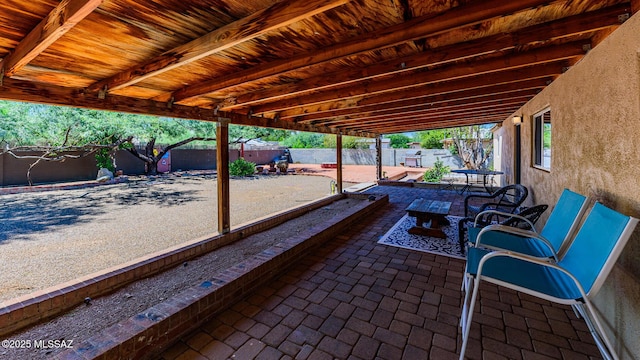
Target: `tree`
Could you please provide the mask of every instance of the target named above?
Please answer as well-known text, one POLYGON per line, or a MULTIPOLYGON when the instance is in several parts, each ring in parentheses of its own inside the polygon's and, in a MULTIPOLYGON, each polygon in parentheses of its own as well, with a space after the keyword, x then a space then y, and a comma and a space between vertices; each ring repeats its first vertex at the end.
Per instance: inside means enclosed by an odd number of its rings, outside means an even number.
POLYGON ((407 144, 413 140, 409 137, 403 134, 393 134, 391 135, 387 135, 386 137, 390 139, 390 146, 393 148, 407 148, 410 146, 407 144))
MULTIPOLYGON (((347 149, 368 148, 368 144, 363 142, 357 142, 360 138, 352 136, 342 136, 342 148, 347 149)), ((336 148, 337 146, 336 139, 336 135, 328 134, 324 134, 323 147, 326 148, 336 148)))
MULTIPOLYGON (((148 174, 157 174, 157 165, 161 158, 170 150, 189 143, 201 141, 206 142, 215 141, 216 123, 101 111, 75 108, 0 101, 0 135, 3 148, 2 152, 20 158, 33 159, 27 173, 28 181, 32 184, 30 176, 32 168, 43 161, 55 161, 60 162, 70 159, 94 155, 102 166, 108 163, 108 159, 116 149, 125 149, 144 163, 148 174), (38 155, 19 155, 22 150, 38 151, 38 155)), ((262 128, 230 125, 229 131, 232 142, 264 136, 279 139, 286 135, 287 131, 262 128)))
POLYGON ((43 105, 5 102, 0 100, 0 131, 2 147, 2 152, 17 158, 33 160, 26 173, 29 185, 33 184, 31 172, 34 167, 43 162, 59 162, 98 154, 103 155, 104 151, 111 152, 132 139, 116 132, 112 127, 119 119, 113 121, 104 120, 100 123, 95 120, 100 117, 98 111, 68 108, 54 107, 43 105), (25 151, 37 153, 25 155, 25 151))
POLYGON ((268 128, 256 127, 250 126, 246 126, 231 124, 229 127, 229 135, 230 139, 235 139, 234 142, 238 142, 238 139, 246 139, 246 140, 259 138, 266 141, 282 141, 293 132, 292 131, 268 128))
POLYGON ((203 122, 160 117, 145 117, 143 118, 134 116, 130 118, 124 131, 134 137, 124 148, 135 157, 145 163, 145 170, 146 174, 153 175, 157 174, 157 165, 165 154, 173 149, 196 141, 209 142, 215 141, 216 123, 212 122, 203 122))
POLYGON ((312 133, 306 132, 295 132, 283 140, 282 143, 286 146, 292 148, 322 148, 324 143, 324 138, 323 134, 312 133))
MULTIPOLYGON (((137 139, 146 142, 143 148, 145 152, 140 152, 132 141, 126 149, 134 156, 144 162, 147 174, 157 174, 157 166, 163 156, 173 149, 194 142, 212 142, 216 140, 215 136, 217 123, 211 122, 165 118, 153 118, 146 122, 135 124, 140 128, 131 128, 130 131, 135 132, 137 139)), ((235 125, 231 124, 229 128, 229 143, 237 143, 261 137, 278 139, 283 137, 287 132, 283 130, 235 125)))
POLYGON ((487 166, 485 164, 490 156, 492 151, 492 146, 490 143, 485 150, 484 143, 485 141, 490 139, 490 136, 483 136, 483 132, 481 126, 477 125, 473 126, 450 129, 454 147, 458 155, 462 160, 465 167, 469 169, 480 169, 487 166))
POLYGON ((421 148, 428 149, 443 149, 443 144, 442 140, 446 138, 448 134, 447 130, 441 129, 437 129, 439 130, 420 131, 417 135, 418 140, 420 143, 421 148))

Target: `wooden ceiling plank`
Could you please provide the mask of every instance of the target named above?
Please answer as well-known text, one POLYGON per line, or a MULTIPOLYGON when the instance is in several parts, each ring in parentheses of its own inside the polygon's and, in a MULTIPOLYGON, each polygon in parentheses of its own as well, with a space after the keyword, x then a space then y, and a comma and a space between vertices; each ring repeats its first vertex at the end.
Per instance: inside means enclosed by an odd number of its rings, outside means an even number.
POLYGON ((623 6, 617 6, 546 23, 530 26, 511 33, 501 34, 474 40, 431 49, 427 51, 399 59, 394 59, 363 68, 353 68, 324 74, 301 80, 295 83, 271 88, 247 94, 237 96, 237 103, 248 105, 257 102, 286 97, 293 97, 311 91, 323 90, 327 88, 399 73, 459 60, 503 50, 511 49, 532 43, 571 36, 619 26, 618 15, 627 8, 623 6))
POLYGON ((429 115, 420 115, 392 118, 386 120, 380 120, 356 124, 337 126, 332 126, 332 128, 336 128, 340 130, 351 130, 355 128, 364 128, 378 125, 385 126, 390 126, 401 123, 410 122, 430 120, 431 121, 442 121, 450 119, 463 119, 476 116, 483 116, 487 114, 493 114, 503 112, 511 112, 515 111, 521 107, 524 103, 520 103, 516 104, 512 104, 508 107, 504 106, 497 106, 493 108, 481 109, 477 109, 475 113, 471 116, 470 114, 461 112, 456 113, 429 115))
POLYGON ((394 92, 378 95, 366 96, 358 101, 358 106, 364 106, 389 102, 412 98, 417 96, 421 97, 430 96, 445 96, 449 95, 454 96, 459 92, 468 91, 494 91, 493 88, 503 86, 507 88, 513 88, 513 86, 522 86, 522 88, 533 87, 538 87, 542 83, 544 87, 550 83, 556 77, 561 74, 562 68, 557 67, 566 65, 564 61, 533 67, 529 69, 522 69, 508 70, 503 72, 490 74, 481 75, 471 78, 455 80, 443 83, 429 84, 417 89, 402 90, 394 92))
POLYGON ((492 113, 512 108, 516 109, 520 107, 525 103, 522 102, 511 102, 507 104, 479 105, 473 106, 466 109, 462 109, 441 113, 443 112, 425 112, 413 114, 396 116, 390 116, 384 119, 377 119, 365 120, 354 123, 347 123, 339 125, 331 125, 332 128, 347 129, 358 127, 368 126, 378 124, 385 124, 390 125, 393 123, 412 121, 422 119, 430 119, 467 118, 473 116, 478 116, 487 113, 492 113))
MULTIPOLYGON (((583 56, 585 52, 583 48, 584 41, 556 46, 546 47, 502 57, 483 60, 461 66, 457 65, 449 66, 431 71, 412 74, 404 74, 391 79, 378 79, 369 81, 364 84, 358 84, 341 88, 317 92, 310 95, 300 96, 294 99, 284 99, 261 105, 251 107, 254 114, 277 111, 309 104, 326 102, 363 95, 372 95, 408 88, 414 88, 425 84, 457 79, 513 69, 522 68, 537 64, 583 56)), ((239 107, 237 105, 222 108, 226 110, 235 110, 239 107)))
POLYGON ((440 107, 435 107, 425 104, 419 107, 405 110, 391 110, 386 112, 364 113, 357 117, 353 117, 324 121, 313 122, 312 125, 333 126, 337 126, 364 121, 379 119, 386 119, 390 117, 408 116, 412 116, 420 114, 436 114, 446 112, 461 111, 458 109, 464 109, 483 105, 488 106, 492 104, 495 105, 502 105, 516 101, 522 105, 532 98, 533 98, 534 94, 526 96, 521 96, 504 99, 499 99, 491 101, 471 102, 457 105, 440 107))
POLYGON ((390 125, 396 122, 424 119, 433 120, 455 118, 467 118, 471 113, 475 116, 487 113, 493 113, 510 109, 516 110, 527 102, 517 101, 519 102, 511 102, 503 104, 483 105, 470 106, 466 109, 461 109, 443 113, 424 112, 408 115, 390 116, 386 118, 380 119, 363 120, 358 122, 354 122, 339 124, 331 124, 329 127, 349 130, 355 128, 359 128, 379 124, 385 124, 390 125))
POLYGON ((427 115, 434 112, 443 113, 451 113, 457 111, 461 111, 474 110, 480 108, 491 106, 503 106, 515 104, 524 104, 536 94, 532 91, 530 94, 519 96, 510 97, 506 96, 496 98, 492 100, 488 100, 484 99, 475 101, 471 100, 462 100, 454 101, 453 104, 445 103, 447 105, 441 106, 436 106, 429 104, 423 104, 416 108, 400 110, 396 109, 377 113, 365 113, 357 117, 353 117, 345 119, 341 119, 313 122, 312 125, 333 126, 338 126, 348 124, 365 122, 370 120, 381 119, 386 119, 404 116, 427 115))
POLYGON ((506 83, 492 83, 484 87, 478 87, 459 91, 435 94, 430 90, 425 90, 417 89, 410 92, 402 91, 382 96, 378 95, 367 97, 361 100, 362 105, 358 104, 334 110, 325 110, 308 107, 289 110, 278 113, 281 119, 295 119, 296 122, 305 122, 355 114, 363 112, 383 110, 404 104, 421 103, 437 103, 461 99, 472 99, 476 97, 489 96, 500 96, 504 94, 523 90, 528 91, 538 91, 547 85, 547 80, 540 78, 536 79, 506 83))
POLYGON ((418 18, 375 32, 369 33, 349 41, 290 58, 273 62, 247 70, 225 77, 204 82, 177 90, 173 95, 176 102, 188 99, 230 87, 325 62, 396 45, 482 21, 546 4, 549 0, 527 0, 513 1, 490 0, 486 1, 476 1, 458 7, 436 16, 427 16, 418 18))
POLYGON ((351 0, 296 0, 292 1, 281 1, 263 10, 215 30, 199 38, 170 50, 147 62, 117 74, 109 78, 95 83, 88 87, 88 91, 99 91, 106 87, 109 90, 115 90, 132 85, 155 75, 177 68, 260 36, 272 30, 283 27, 345 4, 351 0))
POLYGON ((4 76, 11 77, 35 58, 102 4, 104 0, 69 0, 67 1, 62 1, 34 28, 24 37, 11 53, 3 59, 0 68, 3 69, 4 76))
POLYGON ((457 118, 434 120, 426 119, 422 121, 411 120, 411 121, 400 123, 390 123, 364 127, 370 132, 385 134, 394 133, 413 131, 419 131, 425 129, 425 124, 429 127, 434 126, 438 128, 443 128, 457 126, 466 126, 476 124, 483 124, 499 122, 503 121, 505 119, 516 110, 484 114, 467 118, 457 118))
POLYGON ((345 135, 364 137, 374 137, 375 134, 356 131, 349 131, 341 132, 336 129, 306 124, 295 124, 295 122, 272 119, 210 109, 206 109, 175 104, 168 108, 167 103, 148 99, 141 99, 110 94, 103 99, 98 98, 94 94, 81 90, 65 87, 33 83, 26 81, 6 78, 0 88, 0 99, 14 101, 23 101, 55 105, 67 106, 119 112, 161 116, 194 120, 215 121, 220 118, 228 118, 233 124, 292 130, 336 134, 340 132, 345 135))
POLYGON ((364 108, 353 108, 350 113, 340 116, 329 116, 317 117, 312 120, 295 121, 299 123, 310 123, 315 124, 321 122, 326 123, 332 121, 337 117, 346 120, 354 120, 364 116, 381 116, 400 111, 410 111, 418 107, 424 107, 433 109, 460 106, 459 105, 471 103, 501 101, 507 99, 530 97, 534 96, 538 93, 538 89, 518 89, 512 92, 496 94, 485 94, 470 98, 465 96, 458 99, 454 98, 449 98, 442 96, 443 100, 435 102, 427 101, 423 98, 412 99, 389 104, 381 104, 364 108))
POLYGON ((414 131, 422 131, 438 129, 445 129, 475 125, 481 125, 496 122, 497 117, 490 117, 485 119, 477 119, 466 121, 449 121, 440 123, 438 122, 429 123, 431 122, 422 123, 414 125, 416 128, 416 130, 407 130, 410 128, 406 126, 383 129, 385 128, 373 128, 369 130, 372 132, 376 132, 382 135, 400 133, 404 133, 414 131))

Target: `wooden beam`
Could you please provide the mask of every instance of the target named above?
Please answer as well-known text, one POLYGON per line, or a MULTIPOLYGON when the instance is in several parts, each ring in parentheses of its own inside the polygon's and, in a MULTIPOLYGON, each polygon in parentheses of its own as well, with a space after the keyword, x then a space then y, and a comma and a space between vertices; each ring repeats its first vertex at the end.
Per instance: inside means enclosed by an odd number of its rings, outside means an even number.
POLYGON ((308 113, 323 113, 326 105, 330 112, 334 106, 340 108, 341 106, 357 108, 369 106, 388 105, 398 101, 416 99, 422 99, 437 102, 444 101, 448 98, 454 99, 465 98, 467 94, 475 95, 500 93, 500 89, 516 89, 521 86, 524 90, 530 86, 539 89, 544 88, 560 74, 562 63, 551 65, 547 65, 530 69, 526 72, 520 69, 507 71, 503 73, 490 75, 481 75, 477 77, 427 85, 421 88, 397 91, 376 95, 362 97, 355 101, 346 100, 334 102, 329 104, 317 104, 296 109, 308 113))
POLYGON ((376 179, 380 181, 383 177, 382 166, 382 140, 381 136, 377 136, 375 139, 376 157, 376 179))
POLYGON ((342 159, 342 135, 337 133, 336 138, 336 179, 337 191, 340 195, 343 191, 343 186, 342 182, 343 182, 342 159))
POLYGON ((367 96, 358 101, 358 106, 364 106, 392 102, 401 99, 410 99, 416 97, 420 97, 430 99, 434 101, 449 96, 452 100, 462 93, 480 94, 485 92, 489 94, 494 93, 499 89, 513 89, 517 87, 527 88, 528 86, 539 88, 545 87, 558 76, 561 74, 562 66, 567 64, 562 61, 553 63, 524 69, 510 70, 498 73, 482 75, 470 78, 450 81, 443 83, 429 84, 421 88, 405 90, 379 95, 367 96))
POLYGON ((217 124, 216 131, 216 141, 217 179, 218 224, 218 233, 225 234, 230 232, 230 200, 229 181, 230 177, 229 170, 229 132, 228 128, 229 120, 220 118, 217 124))
POLYGON ((475 111, 479 109, 484 109, 492 107, 503 107, 515 105, 522 106, 533 97, 533 95, 524 97, 499 99, 492 101, 466 102, 451 106, 437 107, 426 106, 410 111, 404 111, 390 112, 386 114, 379 114, 351 119, 343 119, 339 120, 322 122, 323 126, 339 127, 344 128, 349 128, 349 125, 358 126, 372 122, 379 121, 391 121, 397 119, 420 116, 436 116, 442 114, 451 114, 463 112, 475 111))
POLYGON ((176 68, 198 60, 260 36, 275 29, 286 26, 347 3, 351 0, 294 0, 292 1, 281 1, 263 10, 215 30, 186 44, 182 45, 170 50, 147 62, 115 75, 109 78, 95 83, 88 87, 88 91, 98 91, 102 89, 115 90, 131 85, 153 76, 176 68))
MULTIPOLYGON (((364 122, 358 126, 363 128, 386 127, 391 127, 406 124, 426 122, 440 122, 454 120, 460 120, 484 117, 504 113, 511 113, 519 109, 522 105, 516 105, 512 104, 508 106, 496 106, 489 108, 479 108, 473 111, 454 113, 447 114, 419 115, 408 117, 390 118, 386 121, 374 121, 364 122)), ((349 126, 344 127, 348 128, 349 126)))
MULTIPOLYGON (((13 79, 5 79, 0 88, 0 99, 15 101, 20 101, 103 110, 130 113, 171 117, 178 118, 209 121, 217 121, 218 117, 228 118, 233 124, 271 128, 334 134, 338 132, 334 129, 306 124, 297 124, 291 121, 286 121, 215 110, 174 104, 169 107, 167 103, 146 99, 141 99, 122 96, 108 95, 103 99, 85 91, 58 86, 39 84, 13 79)), ((342 133, 346 135, 362 137, 374 137, 377 135, 360 132, 342 133)))
POLYGON ((306 107, 302 108, 305 112, 300 114, 300 109, 294 109, 285 111, 278 113, 281 119, 295 119, 296 122, 303 123, 330 118, 355 115, 366 112, 372 112, 424 103, 435 104, 451 101, 469 99, 473 99, 477 97, 495 96, 498 97, 506 93, 524 91, 536 93, 547 85, 547 80, 542 78, 518 82, 491 84, 487 86, 474 88, 467 90, 438 94, 434 94, 429 91, 412 91, 396 99, 395 92, 390 99, 388 93, 383 96, 374 96, 362 99, 368 100, 368 103, 361 106, 359 104, 335 110, 326 110, 319 108, 306 107))
MULTIPOLYGON (((298 97, 294 99, 285 99, 251 107, 252 113, 257 114, 276 111, 312 104, 350 98, 365 94, 370 95, 405 89, 414 89, 432 83, 441 82, 486 74, 502 72, 508 70, 525 68, 534 65, 541 64, 583 56, 584 55, 583 42, 579 42, 538 49, 497 58, 492 58, 462 65, 448 66, 430 71, 407 74, 403 74, 392 79, 377 79, 369 81, 366 85, 358 84, 337 89, 332 89, 298 97)), ((228 109, 238 110, 236 106, 232 106, 228 109)))
POLYGON ((424 52, 398 59, 393 59, 380 63, 362 68, 357 67, 304 79, 292 84, 288 84, 237 96, 235 101, 239 104, 247 105, 272 99, 297 96, 310 91, 315 91, 371 79, 378 77, 391 75, 490 53, 524 46, 530 43, 539 42, 543 39, 557 39, 572 36, 606 28, 613 28, 619 25, 618 15, 626 9, 622 5, 602 10, 570 17, 546 23, 530 26, 508 34, 500 34, 479 39, 430 49, 424 52))
POLYGON ((505 102, 518 101, 526 102, 538 93, 536 90, 524 90, 518 92, 503 94, 483 96, 470 99, 463 99, 448 101, 437 103, 426 102, 421 99, 415 99, 406 101, 413 105, 407 106, 396 107, 385 104, 388 108, 380 111, 362 112, 345 117, 330 119, 326 119, 322 121, 317 120, 312 123, 315 125, 334 125, 340 123, 356 122, 362 120, 376 118, 384 118, 395 115, 405 115, 422 112, 430 112, 451 110, 468 108, 468 107, 480 104, 505 103, 505 102))
POLYGON ((476 106, 465 109, 444 113, 419 113, 411 115, 401 116, 392 116, 387 118, 381 119, 365 120, 351 123, 332 125, 341 130, 348 130, 354 128, 360 128, 369 127, 377 125, 387 126, 391 126, 398 123, 402 123, 414 121, 435 121, 462 118, 467 118, 471 116, 479 116, 488 113, 515 111, 524 105, 524 102, 516 102, 518 103, 500 104, 496 104, 488 106, 476 106))
POLYGON ((370 131, 385 134, 432 129, 472 125, 477 124, 483 124, 501 122, 513 112, 497 112, 462 118, 443 119, 435 120, 412 121, 400 123, 379 124, 375 126, 370 126, 366 128, 370 131))
POLYGON ((22 40, 11 53, 3 59, 0 68, 4 69, 4 75, 10 77, 25 66, 57 40, 102 4, 103 0, 63 0, 26 36, 22 40))
POLYGON ((496 117, 484 119, 477 119, 462 121, 452 121, 448 122, 436 123, 421 124, 416 127, 415 126, 415 130, 408 130, 409 128, 405 127, 401 127, 384 130, 382 133, 385 134, 402 133, 412 131, 420 131, 440 129, 444 129, 458 127, 463 127, 475 125, 481 125, 488 124, 497 123, 501 122, 502 117, 496 117))
POLYGON ((493 18, 547 4, 549 0, 524 0, 516 1, 488 0, 486 1, 475 1, 452 9, 442 14, 435 16, 430 15, 418 18, 378 31, 369 33, 346 42, 331 46, 308 53, 276 61, 228 76, 207 81, 178 90, 172 95, 177 102, 245 83, 295 70, 309 66, 395 45, 469 25, 493 18))
POLYGON ((425 123, 414 124, 395 127, 391 127, 376 129, 370 129, 381 134, 387 134, 400 133, 412 131, 418 131, 438 129, 443 129, 447 128, 468 126, 502 122, 510 114, 500 114, 493 116, 489 116, 485 118, 479 118, 461 119, 448 121, 425 123))
POLYGON ((416 126, 425 123, 444 123, 454 121, 464 122, 470 119, 484 119, 488 118, 493 119, 498 115, 502 116, 504 114, 505 117, 521 107, 513 107, 509 108, 496 109, 495 111, 478 113, 471 116, 465 116, 464 114, 460 116, 438 117, 439 118, 432 117, 422 118, 418 117, 411 119, 397 120, 372 124, 362 124, 360 128, 373 132, 382 132, 389 133, 391 128, 416 126))

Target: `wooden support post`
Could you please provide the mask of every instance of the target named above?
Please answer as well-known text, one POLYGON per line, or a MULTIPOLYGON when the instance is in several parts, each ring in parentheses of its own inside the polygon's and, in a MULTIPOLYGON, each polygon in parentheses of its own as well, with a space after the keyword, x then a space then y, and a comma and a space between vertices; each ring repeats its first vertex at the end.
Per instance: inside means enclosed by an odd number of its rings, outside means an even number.
POLYGON ((522 150, 521 129, 521 125, 519 124, 514 126, 515 143, 514 156, 514 184, 521 184, 521 164, 522 160, 521 158, 522 150))
POLYGON ((342 194, 343 190, 343 186, 342 181, 343 183, 342 164, 342 138, 341 134, 336 134, 336 154, 337 176, 336 180, 337 186, 337 192, 342 194))
POLYGON ((230 207, 229 184, 229 148, 228 129, 229 119, 219 118, 216 129, 217 159, 217 188, 218 210, 218 232, 221 234, 229 233, 230 229, 230 207))
POLYGON ((380 181, 383 177, 382 170, 382 139, 380 135, 376 137, 375 148, 376 146, 376 179, 380 181))

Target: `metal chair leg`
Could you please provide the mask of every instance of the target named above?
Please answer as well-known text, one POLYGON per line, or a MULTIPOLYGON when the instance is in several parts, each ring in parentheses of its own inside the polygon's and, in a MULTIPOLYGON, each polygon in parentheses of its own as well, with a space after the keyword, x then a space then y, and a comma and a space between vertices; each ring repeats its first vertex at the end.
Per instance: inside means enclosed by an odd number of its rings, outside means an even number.
POLYGON ((619 358, 612 344, 606 334, 592 304, 588 300, 583 304, 574 305, 575 307, 581 314, 585 321, 600 352, 605 360, 618 360, 619 358))
MULTIPOLYGON (((463 312, 465 308, 467 308, 468 316, 467 314, 466 319, 462 324, 462 340, 463 340, 460 352, 459 360, 464 360, 464 357, 469 338, 470 329, 476 300, 477 300, 478 291, 480 283, 480 279, 478 278, 473 286, 473 291, 470 302, 467 306, 463 306, 463 312)), ((461 316, 465 316, 464 312, 461 316)), ((465 298, 468 296, 466 294, 465 298)))

